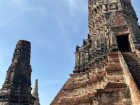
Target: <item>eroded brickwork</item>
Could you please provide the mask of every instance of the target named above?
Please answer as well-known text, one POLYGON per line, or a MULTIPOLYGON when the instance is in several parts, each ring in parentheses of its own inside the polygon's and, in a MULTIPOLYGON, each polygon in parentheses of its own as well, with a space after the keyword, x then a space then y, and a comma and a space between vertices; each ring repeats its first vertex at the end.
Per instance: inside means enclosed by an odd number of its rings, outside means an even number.
POLYGON ((140 32, 138 24, 138 19, 134 10, 131 4, 130 0, 89 0, 88 8, 89 10, 89 31, 88 38, 87 40, 83 40, 83 46, 81 47, 77 46, 76 49, 75 55, 76 57, 75 68, 73 72, 76 73, 82 72, 88 70, 90 67, 98 65, 101 62, 107 57, 107 53, 112 52, 116 52, 119 50, 116 36, 127 35, 128 35, 129 41, 131 48, 132 52, 133 51, 138 48, 138 44, 140 40, 140 32))
POLYGON ((88 0, 88 11, 89 9, 88 17, 89 23, 88 28, 89 26, 89 32, 87 40, 83 40, 83 47, 76 46, 75 59, 75 67, 73 71, 74 74, 70 74, 70 77, 59 92, 50 105, 139 105, 140 101, 140 91, 139 93, 140 85, 140 72, 139 74, 140 68, 140 44, 139 46, 140 40, 140 29, 138 25, 138 19, 135 12, 133 8, 130 0, 88 0))
POLYGON ((123 74, 123 71, 119 61, 118 53, 111 53, 113 54, 108 54, 108 58, 106 61, 99 65, 90 69, 85 72, 77 73, 69 75, 72 77, 66 82, 66 83, 62 89, 58 94, 51 104, 52 105, 116 105, 114 104, 123 105, 132 105, 131 97, 129 88, 125 82, 123 74))
POLYGON ((17 44, 13 55, 12 63, 9 68, 6 76, 5 81, 1 90, 0 97, 0 105, 34 105, 35 98, 31 96, 31 73, 32 71, 30 63, 30 54, 31 50, 30 42, 24 40, 20 40, 17 44))
POLYGON ((137 49, 136 52, 129 52, 129 53, 127 52, 123 53, 123 57, 122 55, 119 51, 120 54, 119 59, 120 57, 120 62, 122 66, 124 74, 126 84, 129 86, 131 94, 131 98, 132 98, 133 105, 138 105, 140 102, 140 92, 139 88, 140 89, 139 81, 140 77, 139 79, 140 75, 139 72, 140 68, 138 67, 139 65, 140 59, 137 54, 136 55, 137 49))

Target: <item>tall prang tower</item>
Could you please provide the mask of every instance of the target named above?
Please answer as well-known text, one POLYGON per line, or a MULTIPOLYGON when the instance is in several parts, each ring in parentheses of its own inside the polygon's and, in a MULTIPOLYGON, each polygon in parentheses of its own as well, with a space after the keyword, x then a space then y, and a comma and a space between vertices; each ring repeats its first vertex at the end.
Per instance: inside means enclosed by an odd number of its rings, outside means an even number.
POLYGON ((89 31, 88 38, 83 40, 83 47, 76 46, 75 58, 76 57, 74 70, 72 75, 71 73, 69 78, 53 100, 50 105, 139 105, 140 103, 140 56, 140 27, 138 24, 138 19, 135 12, 133 8, 130 0, 88 0, 88 11, 89 11, 88 15, 89 31))
POLYGON ((131 51, 135 51, 135 49, 138 49, 138 44, 140 40, 140 32, 138 24, 138 19, 135 12, 133 8, 130 0, 89 0, 88 7, 89 12, 88 14, 88 18, 89 26, 88 24, 89 30, 88 38, 87 40, 83 40, 83 46, 81 47, 77 46, 75 54, 76 58, 74 73, 77 73, 82 72, 87 70, 91 67, 97 65, 105 59, 107 58, 107 53, 122 51, 125 52, 131 51))
POLYGON ((34 105, 34 101, 37 100, 31 94, 31 89, 32 91, 31 84, 31 76, 32 68, 31 70, 30 60, 31 46, 30 42, 23 40, 19 40, 19 41, 16 46, 13 56, 12 61, 12 63, 9 68, 7 72, 7 73, 4 84, 3 84, 0 95, 0 105, 34 105))

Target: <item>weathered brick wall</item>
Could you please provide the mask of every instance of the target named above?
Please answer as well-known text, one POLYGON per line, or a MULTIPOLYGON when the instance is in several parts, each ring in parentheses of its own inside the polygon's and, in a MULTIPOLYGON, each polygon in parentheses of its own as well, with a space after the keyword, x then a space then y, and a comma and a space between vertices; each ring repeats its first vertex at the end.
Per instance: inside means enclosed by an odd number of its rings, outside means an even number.
POLYGON ((91 67, 97 65, 105 59, 108 52, 116 52, 119 50, 116 36, 127 35, 129 35, 129 40, 132 51, 135 51, 135 49, 137 45, 137 43, 140 43, 140 32, 138 24, 138 19, 135 12, 133 8, 130 0, 102 0, 100 1, 88 0, 88 6, 89 16, 88 20, 89 24, 88 26, 89 28, 89 32, 90 38, 89 36, 87 40, 84 40, 83 46, 77 48, 76 53, 79 53, 79 58, 76 54, 76 62, 75 66, 74 73, 82 72, 87 70, 91 67), (86 60, 85 61, 85 57, 90 58, 86 60), (87 43, 90 39, 91 43, 87 43), (78 67, 76 66, 79 64, 80 64, 78 67), (85 65, 86 63, 86 67, 85 65))
POLYGON ((61 90, 51 104, 52 105, 116 105, 114 104, 121 105, 132 105, 131 100, 129 87, 128 89, 127 86, 125 83, 121 66, 120 65, 118 57, 118 53, 114 53, 112 54, 108 54, 108 62, 105 62, 104 64, 96 66, 85 72, 70 74, 71 78, 69 78, 69 79, 61 90))
POLYGON ((133 105, 138 105, 140 102, 140 92, 132 76, 130 71, 129 70, 128 66, 127 66, 123 57, 121 53, 119 51, 119 57, 121 65, 123 69, 124 76, 126 84, 129 86, 131 94, 131 97, 133 105))
POLYGON ((22 105, 24 104, 33 105, 35 100, 35 99, 31 94, 31 74, 32 70, 31 68, 30 61, 31 43, 29 41, 23 40, 19 40, 17 44, 13 55, 12 62, 7 72, 7 73, 4 84, 3 84, 0 95, 0 102, 4 104, 2 105, 15 105, 13 104, 19 105, 19 102, 22 105), (8 99, 8 104, 6 104, 6 103, 8 99))
POLYGON ((131 97, 129 91, 127 93, 127 90, 125 91, 111 92, 103 94, 99 97, 100 100, 98 105, 132 105, 132 103, 130 99, 131 97))
MULTIPOLYGON (((118 48, 117 36, 128 35, 128 41, 130 44, 131 50, 134 51, 138 46, 138 39, 140 42, 140 32, 139 27, 137 21, 138 20, 135 12, 133 8, 130 0, 88 0, 88 7, 89 15, 88 13, 89 32, 87 40, 83 40, 83 44, 81 47, 77 46, 76 49, 75 56, 76 58, 75 67, 72 74, 70 76, 69 82, 66 83, 60 92, 57 96, 57 100, 56 97, 51 104, 54 103, 57 105, 132 105, 131 94, 134 89, 129 89, 128 81, 132 83, 132 87, 134 85, 136 89, 134 81, 126 80, 130 75, 126 73, 124 75, 124 67, 127 67, 122 62, 120 66, 120 61, 118 57, 119 46, 118 48)), ((136 97, 135 101, 138 100, 137 97, 136 97)))
MULTIPOLYGON (((8 102, 0 102, 0 105, 8 105, 8 102)), ((14 105, 14 104, 13 103, 13 105, 14 105)))

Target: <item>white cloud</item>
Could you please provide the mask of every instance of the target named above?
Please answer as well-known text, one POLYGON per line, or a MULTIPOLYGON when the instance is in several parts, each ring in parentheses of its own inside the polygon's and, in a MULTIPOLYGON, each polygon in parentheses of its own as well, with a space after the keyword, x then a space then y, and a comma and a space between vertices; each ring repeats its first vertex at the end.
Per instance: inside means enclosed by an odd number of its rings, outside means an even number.
POLYGON ((11 21, 16 17, 19 15, 14 15, 16 16, 7 17, 9 18, 3 19, 5 20, 1 22, 0 27, 0 28, 4 27, 7 23, 11 21))
POLYGON ((27 1, 24 0, 10 0, 17 5, 22 5, 27 1))
MULTIPOLYGON (((60 50, 57 50, 57 49, 54 42, 53 41, 50 37, 46 35, 45 37, 42 35, 38 36, 40 35, 35 35, 34 38, 33 42, 35 46, 36 43, 38 47, 39 45, 39 47, 44 49, 45 50, 46 48, 47 51, 50 50, 54 52, 58 52, 60 50)), ((33 49, 32 50, 33 52, 33 49)))
POLYGON ((81 11, 83 12, 81 13, 87 13, 87 7, 88 9, 87 5, 88 7, 87 2, 88 1, 82 0, 67 0, 70 6, 72 16, 76 13, 74 12, 81 11))
POLYGON ((34 3, 33 0, 29 1, 30 0, 11 0, 11 5, 12 7, 16 7, 20 9, 20 10, 29 11, 35 11, 42 15, 43 14, 47 13, 46 12, 46 9, 43 7, 34 3))
POLYGON ((74 13, 75 8, 76 9, 78 5, 76 0, 68 0, 70 7, 72 16, 74 13))
POLYGON ((0 14, 1 12, 0 17, 0 21, 1 25, 0 23, 0 28, 4 26, 9 22, 16 18, 18 16, 22 16, 22 14, 26 15, 26 13, 31 12, 33 12, 37 14, 42 16, 47 15, 48 12, 47 12, 46 8, 36 3, 35 4, 33 0, 0 0, 0 14))
POLYGON ((60 27, 63 34, 62 34, 64 37, 66 43, 68 47, 66 48, 68 48, 68 52, 70 56, 72 63, 73 61, 72 57, 73 59, 73 53, 71 53, 72 51, 71 47, 72 49, 70 41, 67 35, 68 35, 66 31, 66 29, 64 29, 64 24, 63 23, 59 21, 60 23, 60 27))

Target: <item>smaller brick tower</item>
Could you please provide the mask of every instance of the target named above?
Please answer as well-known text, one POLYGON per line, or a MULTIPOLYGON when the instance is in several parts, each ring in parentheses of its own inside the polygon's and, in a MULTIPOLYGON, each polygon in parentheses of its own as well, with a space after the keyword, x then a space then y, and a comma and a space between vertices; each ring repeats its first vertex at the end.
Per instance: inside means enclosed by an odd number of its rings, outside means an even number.
POLYGON ((38 79, 36 79, 34 89, 33 88, 32 96, 36 98, 35 103, 34 101, 34 105, 40 105, 39 100, 38 87, 38 79))
POLYGON ((32 71, 30 63, 30 58, 31 46, 30 42, 24 40, 20 40, 17 44, 13 55, 12 63, 9 68, 7 72, 6 78, 0 93, 0 105, 34 105, 35 98, 31 95, 31 73, 32 71))

